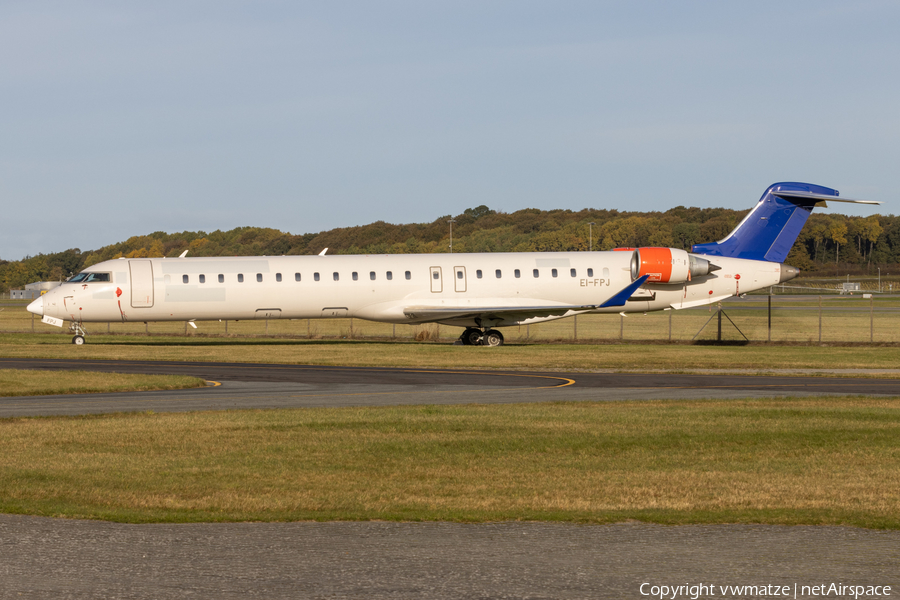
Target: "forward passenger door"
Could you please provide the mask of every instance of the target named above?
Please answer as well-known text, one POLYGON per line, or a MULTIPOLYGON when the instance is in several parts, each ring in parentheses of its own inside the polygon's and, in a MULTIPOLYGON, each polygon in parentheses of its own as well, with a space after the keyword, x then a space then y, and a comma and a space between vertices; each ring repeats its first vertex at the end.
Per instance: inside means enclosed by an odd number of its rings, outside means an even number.
POLYGON ((454 288, 456 292, 466 292, 466 271, 464 266, 455 266, 454 269, 454 288))
POLYGON ((430 270, 431 292, 436 293, 442 293, 442 278, 441 267, 431 267, 430 270))

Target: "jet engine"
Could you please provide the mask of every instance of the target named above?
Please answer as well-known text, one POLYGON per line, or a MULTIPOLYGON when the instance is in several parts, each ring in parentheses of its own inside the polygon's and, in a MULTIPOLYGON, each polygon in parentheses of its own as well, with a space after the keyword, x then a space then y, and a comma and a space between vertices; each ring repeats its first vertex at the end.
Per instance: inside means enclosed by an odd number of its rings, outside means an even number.
POLYGON ((720 269, 705 259, 691 254, 683 250, 671 248, 643 247, 634 250, 631 261, 631 276, 633 281, 645 275, 649 276, 646 282, 665 283, 682 283, 689 282, 694 277, 703 276, 720 269))

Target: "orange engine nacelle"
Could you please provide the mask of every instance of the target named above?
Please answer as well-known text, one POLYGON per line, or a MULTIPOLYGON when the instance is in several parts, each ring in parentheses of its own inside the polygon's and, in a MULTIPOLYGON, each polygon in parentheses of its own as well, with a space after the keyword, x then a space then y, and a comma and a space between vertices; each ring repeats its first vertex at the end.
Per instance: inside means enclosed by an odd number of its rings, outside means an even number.
POLYGON ((631 261, 631 275, 633 281, 645 275, 649 276, 646 282, 667 283, 682 283, 690 281, 694 277, 707 275, 712 271, 719 270, 718 266, 712 265, 705 259, 690 254, 683 250, 671 248, 644 247, 634 250, 631 261))

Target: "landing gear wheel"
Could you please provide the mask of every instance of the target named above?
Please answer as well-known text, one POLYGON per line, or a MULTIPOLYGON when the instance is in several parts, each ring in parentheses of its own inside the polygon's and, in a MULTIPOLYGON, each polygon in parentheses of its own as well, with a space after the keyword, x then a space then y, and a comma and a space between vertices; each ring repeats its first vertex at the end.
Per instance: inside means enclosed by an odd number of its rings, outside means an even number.
POLYGON ((460 339, 464 345, 480 345, 481 343, 482 333, 479 329, 473 328, 467 328, 460 337, 460 339))
POLYGON ((504 341, 504 337, 499 331, 493 330, 489 330, 482 335, 481 342, 482 346, 488 346, 495 347, 503 345, 504 341))
POLYGON ((72 343, 76 345, 83 345, 85 342, 85 338, 81 335, 75 335, 72 339, 72 343))

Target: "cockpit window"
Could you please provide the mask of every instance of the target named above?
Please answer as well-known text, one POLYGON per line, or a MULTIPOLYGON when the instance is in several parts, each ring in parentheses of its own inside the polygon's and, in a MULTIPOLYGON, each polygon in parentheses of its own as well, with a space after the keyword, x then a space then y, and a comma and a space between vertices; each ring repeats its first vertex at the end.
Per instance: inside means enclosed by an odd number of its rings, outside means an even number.
POLYGON ((68 282, 73 283, 111 282, 111 273, 82 272, 69 279, 68 282))

